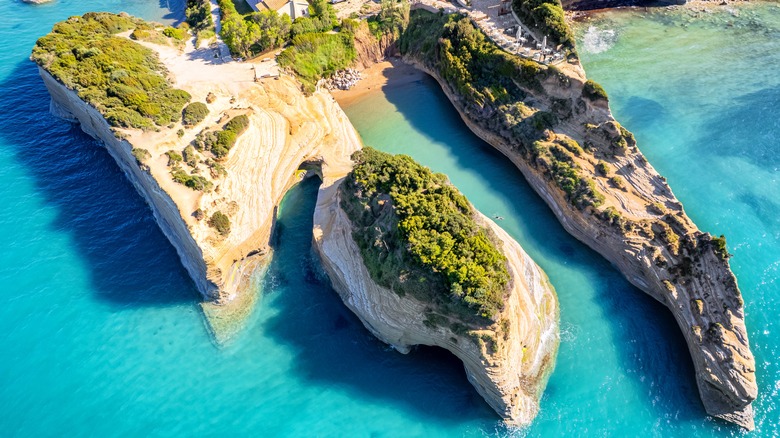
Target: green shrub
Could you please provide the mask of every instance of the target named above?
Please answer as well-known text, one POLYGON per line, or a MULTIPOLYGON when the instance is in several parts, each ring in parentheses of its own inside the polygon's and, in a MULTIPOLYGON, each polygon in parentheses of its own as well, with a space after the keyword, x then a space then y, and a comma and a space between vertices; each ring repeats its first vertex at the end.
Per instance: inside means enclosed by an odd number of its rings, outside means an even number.
POLYGON ((724 235, 720 235, 718 238, 713 236, 711 241, 714 247, 716 253, 721 259, 725 259, 729 258, 730 254, 728 252, 727 248, 726 239, 724 235))
POLYGON ((598 161, 600 162, 596 165, 596 169, 598 173, 606 177, 609 173, 609 165, 602 161, 598 161))
POLYGON ((562 138, 555 141, 565 148, 576 156, 581 156, 584 152, 582 148, 580 147, 579 143, 572 139, 568 138, 562 138))
POLYGON ((515 12, 524 24, 535 30, 539 37, 547 36, 549 42, 553 45, 562 45, 567 49, 574 51, 574 38, 571 30, 565 21, 565 15, 560 0, 513 0, 512 6, 515 12))
POLYGON ((291 46, 284 50, 277 58, 279 65, 294 71, 307 92, 313 92, 319 80, 330 76, 336 72, 352 65, 357 55, 352 34, 341 32, 337 34, 325 33, 306 33, 293 38, 291 46))
POLYGON ((620 176, 616 175, 609 179, 610 183, 615 187, 622 190, 626 188, 626 185, 624 180, 620 176))
POLYGON ((547 74, 547 68, 533 61, 506 53, 490 40, 467 18, 455 15, 440 16, 422 11, 413 11, 408 26, 399 40, 399 48, 404 55, 414 55, 439 71, 442 77, 461 95, 477 106, 495 103, 508 103, 522 100, 528 94, 520 87, 525 87, 532 90, 538 90, 542 87, 539 79, 547 74))
POLYGON ((147 160, 151 158, 151 155, 149 151, 145 149, 141 148, 134 148, 131 153, 134 157, 139 165, 142 164, 147 160))
POLYGON ((367 148, 352 154, 355 167, 342 185, 343 199, 353 199, 353 203, 342 204, 356 228, 354 236, 368 267, 392 266, 395 272, 384 272, 380 269, 368 269, 380 284, 392 285, 397 293, 413 293, 417 298, 441 305, 458 315, 464 313, 472 318, 493 318, 502 307, 509 279, 505 257, 498 249, 489 230, 477 224, 474 219, 476 213, 463 195, 449 183, 444 175, 434 173, 404 155, 394 156, 367 148), (371 212, 388 201, 393 202, 390 219, 377 221, 371 212), (410 265, 416 267, 416 272, 405 274, 401 271, 410 265), (398 280, 405 276, 409 278, 409 287, 398 280), (384 230, 378 237, 375 233, 377 228, 384 230), (422 285, 418 279, 426 280, 422 285))
POLYGON ((625 222, 622 216, 615 207, 610 206, 604 210, 601 214, 602 219, 611 225, 616 226, 619 228, 622 228, 625 222))
POLYGON ((169 150, 164 154, 168 157, 168 161, 167 165, 170 166, 174 166, 179 163, 180 163, 184 160, 183 159, 182 155, 178 152, 173 150, 169 150))
POLYGON ((229 234, 231 226, 229 217, 220 211, 216 211, 211 217, 208 222, 210 226, 216 229, 221 235, 225 236, 229 234))
POLYGON ((225 157, 234 145, 240 135, 248 128, 249 124, 248 116, 244 115, 239 115, 228 121, 220 131, 205 131, 198 134, 194 141, 194 146, 200 150, 210 151, 218 159, 225 157))
POLYGON ((186 21, 189 25, 191 29, 197 33, 210 29, 214 27, 213 19, 211 15, 210 2, 209 0, 187 0, 185 15, 186 15, 186 21))
POLYGON ((266 11, 243 15, 237 11, 232 0, 218 0, 222 16, 222 28, 220 34, 223 40, 234 56, 247 57, 275 48, 280 47, 289 39, 291 23, 289 15, 279 14, 274 11, 266 11))
POLYGON ((581 209, 591 206, 596 208, 604 202, 604 195, 600 193, 592 181, 580 173, 580 169, 573 159, 568 150, 554 144, 538 141, 533 144, 533 156, 537 165, 542 167, 542 170, 547 171, 549 176, 564 192, 571 203, 581 209))
POLYGON ((189 34, 186 29, 182 28, 175 28, 170 26, 163 29, 162 34, 167 37, 172 38, 178 41, 183 41, 187 38, 189 34))
POLYGON ((196 125, 202 121, 209 115, 209 110, 205 103, 199 102, 192 102, 186 106, 183 110, 182 117, 182 121, 184 125, 192 126, 196 125))
POLYGON ((606 92, 601 85, 591 80, 587 80, 584 85, 582 93, 582 96, 592 101, 603 100, 609 100, 606 92))
POLYGON ((196 191, 202 191, 209 192, 214 185, 209 180, 202 176, 189 174, 181 168, 174 167, 171 173, 173 181, 186 186, 196 191))
POLYGON ((185 163, 191 167, 196 167, 198 162, 197 159, 197 154, 195 150, 192 145, 187 145, 183 151, 182 157, 185 163))
POLYGON ((104 13, 89 13, 81 17, 72 17, 55 25, 52 32, 38 40, 33 50, 32 59, 65 86, 76 91, 81 98, 101 112, 112 126, 130 128, 153 129, 155 125, 166 126, 179 120, 182 108, 190 99, 190 95, 182 90, 173 89, 166 78, 165 69, 155 52, 125 38, 114 36, 119 32, 141 28, 151 28, 146 22, 129 16, 104 13))

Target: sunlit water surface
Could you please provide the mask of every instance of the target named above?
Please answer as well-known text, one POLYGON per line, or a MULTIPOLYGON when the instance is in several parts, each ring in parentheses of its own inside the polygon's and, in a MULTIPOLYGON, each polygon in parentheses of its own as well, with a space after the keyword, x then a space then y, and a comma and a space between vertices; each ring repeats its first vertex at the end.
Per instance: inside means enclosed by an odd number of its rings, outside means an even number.
MULTIPOLYGON (((626 283, 611 266, 566 234, 513 167, 464 129, 443 95, 430 79, 391 89, 351 106, 348 113, 367 143, 387 151, 407 153, 449 177, 483 212, 506 217, 501 223, 548 272, 561 300, 562 347, 536 423, 529 430, 507 431, 466 381, 461 364, 439 351, 424 348, 404 357, 371 338, 322 279, 310 252, 312 212, 318 184, 313 179, 293 189, 281 206, 277 254, 261 287, 259 304, 245 331, 225 347, 214 346, 204 325, 195 290, 171 246, 156 228, 151 213, 103 149, 77 128, 48 116, 48 95, 28 57, 35 40, 60 19, 92 10, 125 11, 153 20, 172 22, 181 15, 183 1, 57 1, 37 8, 12 0, 0 3, 0 113, 0 149, 7 158, 0 170, 0 272, 5 286, 0 309, 0 430, 10 436, 117 435, 390 436, 579 435, 583 434, 707 436, 736 434, 738 429, 706 419, 699 403, 686 348, 671 317, 659 305, 626 283)), ((778 394, 777 272, 780 256, 777 190, 778 76, 778 26, 775 10, 756 8, 747 28, 717 24, 683 25, 664 16, 641 17, 614 14, 593 28, 615 32, 600 54, 580 49, 590 75, 607 86, 617 117, 636 133, 651 162, 666 176, 691 215, 704 230, 727 234, 748 310, 748 320, 759 369, 758 436, 778 434, 779 415, 772 400, 778 394), (767 37, 755 38, 755 29, 763 29, 767 37), (694 49, 671 49, 685 43, 694 49)))

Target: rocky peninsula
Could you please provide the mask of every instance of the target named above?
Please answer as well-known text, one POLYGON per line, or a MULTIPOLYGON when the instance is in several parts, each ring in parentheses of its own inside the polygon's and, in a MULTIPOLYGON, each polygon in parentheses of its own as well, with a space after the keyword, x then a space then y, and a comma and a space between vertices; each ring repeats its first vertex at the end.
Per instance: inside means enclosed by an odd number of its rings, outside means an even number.
POLYGON ((752 430, 754 424, 751 403, 756 397, 755 363, 747 338, 742 297, 729 264, 725 240, 697 230, 666 182, 644 158, 632 135, 612 117, 605 91, 587 78, 576 56, 569 56, 565 66, 549 66, 500 52, 467 18, 437 16, 423 11, 414 11, 409 26, 398 44, 405 59, 435 78, 471 130, 510 159, 552 210, 569 233, 604 256, 620 270, 631 283, 668 307, 678 322, 693 359, 700 396, 708 413, 752 430))
POLYGON ((40 64, 40 74, 52 97, 52 112, 79 123, 84 132, 100 140, 149 205, 161 229, 172 244, 205 301, 204 306, 211 327, 218 340, 228 339, 251 308, 255 293, 246 293, 252 273, 271 251, 269 244, 277 206, 288 189, 305 175, 307 164, 314 163, 325 180, 344 175, 351 169, 349 155, 361 147, 361 141, 344 113, 325 91, 305 96, 294 79, 288 76, 254 82, 254 73, 248 64, 215 62, 210 50, 196 50, 192 45, 160 44, 128 39, 141 20, 107 14, 88 14, 83 17, 75 17, 55 26, 54 32, 63 38, 79 24, 103 23, 110 43, 123 42, 142 47, 144 53, 161 62, 158 77, 190 95, 192 100, 206 104, 208 115, 191 127, 179 121, 145 129, 137 129, 110 125, 111 114, 105 106, 85 103, 86 87, 67 86, 60 77, 48 49, 46 37, 40 40, 33 58, 40 64), (186 150, 195 156, 184 158, 185 150, 200 133, 221 129, 226 121, 239 115, 246 115, 249 124, 224 158, 218 161, 211 152, 186 150), (227 217, 228 229, 219 230, 212 219, 217 212, 227 217), (202 178, 203 185, 186 186, 196 175, 202 178), (187 179, 176 181, 177 167, 183 172, 187 179), (115 35, 107 30, 123 30, 115 35))
MULTIPOLYGON (((632 134, 613 119, 605 90, 585 77, 559 3, 547 1, 559 22, 544 21, 522 0, 515 0, 515 12, 525 20, 537 20, 565 56, 565 62, 553 66, 507 53, 488 39, 469 18, 400 7, 382 11, 372 23, 346 19, 337 33, 318 11, 321 29, 297 36, 278 59, 284 70, 278 80, 262 66, 220 61, 210 53, 197 52, 177 31, 92 15, 81 18, 100 22, 109 45, 74 45, 66 63, 57 64, 57 35, 42 38, 33 56, 52 95, 52 111, 80 122, 86 132, 101 140, 150 205, 159 224, 175 248, 203 296, 233 320, 251 306, 249 294, 243 293, 249 275, 268 252, 275 207, 287 189, 308 171, 318 172, 323 180, 315 213, 314 244, 337 291, 373 334, 404 352, 416 344, 444 346, 464 361, 471 382, 499 414, 516 424, 528 423, 538 410, 538 400, 553 358, 557 304, 543 274, 514 241, 489 220, 477 215, 474 220, 494 234, 506 259, 512 291, 482 327, 463 330, 429 303, 379 284, 355 239, 356 225, 344 209, 345 193, 338 188, 352 169, 351 155, 361 148, 360 140, 341 109, 321 86, 322 80, 354 64, 368 65, 394 53, 436 79, 470 129, 512 161, 572 235, 604 256, 633 284, 668 307, 678 323, 692 356, 701 398, 708 413, 750 429, 754 426, 751 402, 756 398, 755 363, 749 346, 740 291, 729 265, 725 238, 701 232, 689 218, 667 184, 642 155, 632 134), (114 69, 105 76, 111 87, 62 74, 76 61, 88 64, 108 54, 119 40, 146 48, 142 55, 161 60, 140 82, 131 81, 127 69, 114 69), (191 101, 205 106, 207 115, 182 125, 172 110, 191 101), (138 99, 137 87, 145 87, 167 99, 138 99), (296 73, 297 80, 283 74, 296 73)), ((56 26, 54 34, 71 35, 80 18, 56 26)), ((252 45, 231 34, 234 49, 248 53, 252 45)))
POLYGON ((204 312, 217 341, 223 342, 232 336, 251 309, 255 295, 249 280, 272 255, 269 245, 277 206, 286 191, 304 176, 317 174, 322 180, 315 217, 315 243, 326 270, 345 302, 377 337, 405 353, 415 344, 443 346, 463 361, 471 382, 497 412, 513 424, 528 424, 539 411, 539 401, 554 363, 558 344, 558 308, 556 296, 545 274, 503 230, 468 206, 469 212, 496 247, 492 253, 505 276, 488 314, 465 320, 450 316, 432 302, 401 295, 376 283, 368 274, 350 230, 350 221, 339 206, 339 187, 354 165, 350 158, 363 144, 339 106, 325 89, 302 93, 300 82, 276 70, 274 63, 247 64, 213 58, 212 50, 197 50, 175 30, 122 15, 92 13, 57 24, 52 33, 40 39, 32 54, 52 98, 51 113, 78 123, 84 132, 101 141, 150 207, 158 224, 175 249, 204 299, 204 312))

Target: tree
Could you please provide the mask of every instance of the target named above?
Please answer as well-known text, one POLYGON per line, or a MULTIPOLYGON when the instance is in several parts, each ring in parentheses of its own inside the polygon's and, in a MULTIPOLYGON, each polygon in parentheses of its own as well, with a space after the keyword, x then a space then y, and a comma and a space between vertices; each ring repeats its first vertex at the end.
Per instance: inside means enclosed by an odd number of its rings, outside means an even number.
POLYGON ((285 14, 279 14, 274 11, 263 11, 251 15, 251 20, 257 25, 259 38, 255 42, 260 52, 264 51, 282 46, 290 37, 291 24, 292 24, 290 17, 285 14))

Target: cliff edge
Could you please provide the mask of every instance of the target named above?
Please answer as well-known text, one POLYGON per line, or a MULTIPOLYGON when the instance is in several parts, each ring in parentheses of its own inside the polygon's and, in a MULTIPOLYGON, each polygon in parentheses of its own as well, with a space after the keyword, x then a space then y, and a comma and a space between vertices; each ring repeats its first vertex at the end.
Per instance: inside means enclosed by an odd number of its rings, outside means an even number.
MULTIPOLYGON (((349 155, 362 146, 358 135, 341 109, 326 91, 305 96, 294 79, 284 76, 256 81, 252 64, 221 61, 213 56, 210 49, 196 50, 190 40, 185 45, 157 43, 129 39, 131 30, 92 38, 98 43, 83 53, 92 59, 109 54, 108 50, 119 44, 127 54, 127 44, 161 63, 161 76, 169 85, 187 93, 191 101, 204 103, 209 114, 191 126, 178 121, 146 130, 113 126, 106 119, 112 108, 85 102, 95 90, 74 85, 68 87, 49 72, 59 69, 58 61, 38 57, 40 74, 52 97, 51 113, 79 123, 83 131, 101 142, 149 205, 159 226, 173 246, 205 301, 204 309, 218 342, 229 337, 250 309, 256 293, 247 291, 251 274, 270 254, 269 242, 277 206, 288 188, 304 176, 307 163, 315 163, 326 179, 332 174, 344 174, 350 167, 349 155), (215 155, 216 150, 195 149, 190 146, 211 131, 218 132, 239 115, 246 117, 246 127, 223 157, 215 155), (227 217, 228 227, 216 228, 213 218, 217 212, 227 217)), ((74 17, 55 28, 59 38, 80 23, 119 23, 123 26, 138 26, 139 20, 126 24, 127 15, 88 14, 83 17, 74 17)), ((110 77, 127 78, 127 68, 121 74, 116 69, 110 77)), ((120 84, 108 89, 112 96, 123 90, 120 84)), ((106 106, 120 98, 108 96, 106 106)), ((261 68, 274 68, 266 62, 261 68)), ((38 44, 45 47, 45 36, 38 44)))
POLYGON ((319 193, 314 216, 314 243, 325 270, 343 301, 375 336, 405 354, 415 345, 437 346, 450 351, 463 362, 469 380, 490 406, 511 425, 528 425, 538 413, 539 401, 553 367, 559 341, 557 297, 545 274, 509 235, 489 219, 476 212, 476 222, 495 236, 509 272, 509 286, 500 311, 489 321, 482 323, 469 323, 428 300, 424 301, 413 294, 381 286, 372 278, 354 236, 356 227, 342 206, 344 193, 339 189, 344 179, 326 179, 319 193))
POLYGON ((756 398, 755 362, 749 344, 744 317, 743 300, 730 266, 724 236, 718 238, 697 229, 668 185, 642 155, 632 134, 620 125, 611 114, 605 91, 588 79, 577 59, 562 66, 548 66, 501 51, 465 18, 440 16, 416 10, 399 44, 406 60, 434 77, 472 131, 512 161, 570 234, 604 256, 634 285, 665 305, 673 314, 689 347, 701 398, 707 413, 750 429, 754 427, 751 402, 756 398))

